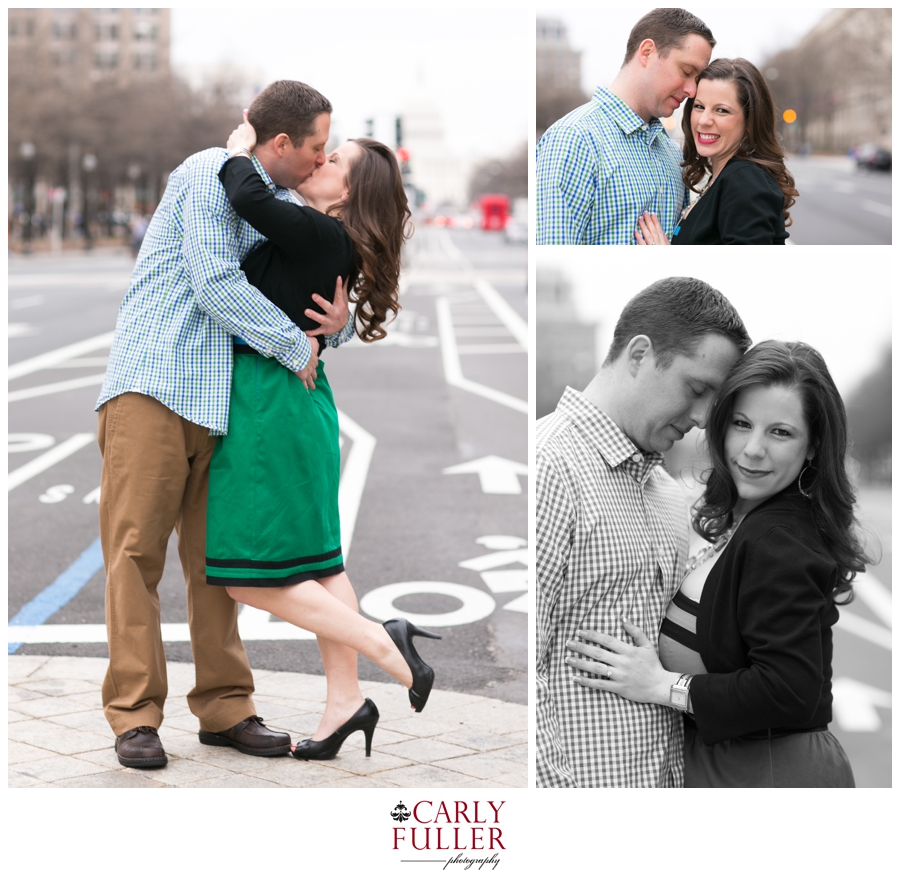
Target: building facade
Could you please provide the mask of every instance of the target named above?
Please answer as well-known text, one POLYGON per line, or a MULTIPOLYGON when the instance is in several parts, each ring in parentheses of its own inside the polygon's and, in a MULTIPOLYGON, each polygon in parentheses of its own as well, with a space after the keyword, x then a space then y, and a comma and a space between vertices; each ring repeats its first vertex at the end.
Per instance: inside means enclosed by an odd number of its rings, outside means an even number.
POLYGON ((8 12, 8 44, 11 75, 21 75, 31 71, 47 73, 64 87, 85 88, 104 80, 126 85, 138 80, 145 80, 168 76, 170 69, 170 10, 166 8, 83 9, 77 8, 10 8, 8 12))
POLYGON ((539 136, 555 121, 576 107, 586 102, 587 98, 581 87, 581 52, 572 49, 569 43, 568 29, 561 19, 538 18, 536 22, 536 54, 537 132, 539 136))
POLYGON ((765 72, 775 95, 779 110, 794 109, 798 120, 782 129, 788 149, 806 145, 820 151, 842 153, 853 147, 871 144, 891 150, 892 136, 892 10, 888 8, 844 8, 832 10, 793 48, 780 52, 766 63, 765 72))

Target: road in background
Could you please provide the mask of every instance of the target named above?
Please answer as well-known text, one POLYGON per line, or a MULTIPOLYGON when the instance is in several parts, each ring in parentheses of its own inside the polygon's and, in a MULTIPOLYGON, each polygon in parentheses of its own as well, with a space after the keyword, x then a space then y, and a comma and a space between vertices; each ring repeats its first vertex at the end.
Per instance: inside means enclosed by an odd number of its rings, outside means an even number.
MULTIPOLYGON (((437 686, 522 703, 527 700, 527 412, 527 247, 506 244, 502 235, 421 227, 409 247, 400 300, 404 308, 386 340, 368 346, 356 340, 323 356, 341 416, 342 462, 341 507, 348 570, 366 613, 379 620, 402 613, 444 634, 443 642, 423 643, 422 654, 438 670, 437 686)), ((96 443, 96 402, 119 303, 127 288, 132 262, 126 255, 95 255, 10 261, 10 393, 9 578, 10 652, 106 657, 103 598, 104 583, 98 546, 97 505, 101 462, 96 443)), ((242 611, 241 632, 254 668, 322 673, 313 638, 261 612, 242 611)), ((159 590, 167 654, 170 660, 190 661, 184 588, 173 537, 159 590)), ((361 659, 361 677, 388 680, 378 668, 361 659)))
POLYGON ((808 157, 788 156, 787 168, 794 177, 799 197, 790 211, 793 222, 789 229, 789 242, 798 245, 890 245, 892 241, 892 202, 891 172, 858 170, 854 160, 848 157, 808 157))

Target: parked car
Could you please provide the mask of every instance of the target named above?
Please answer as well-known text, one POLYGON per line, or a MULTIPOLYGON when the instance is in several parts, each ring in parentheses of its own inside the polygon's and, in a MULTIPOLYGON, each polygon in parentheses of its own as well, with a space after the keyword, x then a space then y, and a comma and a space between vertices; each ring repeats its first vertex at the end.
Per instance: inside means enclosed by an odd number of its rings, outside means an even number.
POLYGON ((887 150, 870 144, 859 148, 856 158, 857 162, 857 167, 861 169, 884 170, 890 171, 892 167, 892 154, 887 150))

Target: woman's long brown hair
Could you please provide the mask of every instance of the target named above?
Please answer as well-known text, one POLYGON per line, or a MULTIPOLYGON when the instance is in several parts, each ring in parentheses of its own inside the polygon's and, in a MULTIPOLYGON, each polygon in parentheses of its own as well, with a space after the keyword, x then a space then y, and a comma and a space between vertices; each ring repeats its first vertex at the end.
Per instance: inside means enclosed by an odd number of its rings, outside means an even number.
POLYGON ((349 281, 349 299, 356 304, 355 317, 358 337, 367 343, 387 336, 382 324, 399 311, 398 293, 402 244, 412 235, 411 216, 399 166, 393 152, 383 144, 367 137, 352 140, 363 150, 350 165, 346 179, 348 190, 347 200, 330 209, 329 213, 337 212, 353 243, 357 275, 349 281))
MULTIPOLYGON (((783 192, 784 198, 783 214, 786 227, 791 225, 789 210, 798 195, 792 175, 785 168, 784 153, 776 138, 776 110, 774 100, 764 77, 753 64, 743 58, 715 60, 698 75, 697 83, 704 79, 734 81, 738 99, 743 111, 745 126, 745 134, 734 157, 758 164, 771 174, 783 192)), ((686 186, 696 193, 699 182, 711 171, 710 161, 698 154, 691 126, 694 97, 686 100, 682 121, 684 144, 683 176, 686 186)))

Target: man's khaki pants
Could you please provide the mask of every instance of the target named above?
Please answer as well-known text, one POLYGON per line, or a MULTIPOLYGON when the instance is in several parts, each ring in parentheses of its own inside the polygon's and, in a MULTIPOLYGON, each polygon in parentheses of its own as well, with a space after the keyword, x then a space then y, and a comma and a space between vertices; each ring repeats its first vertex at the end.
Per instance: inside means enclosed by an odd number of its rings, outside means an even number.
POLYGON ((128 392, 105 403, 99 411, 98 439, 103 460, 100 505, 100 532, 107 580, 106 611, 110 664, 101 691, 106 718, 117 736, 139 726, 160 727, 167 690, 166 662, 161 633, 158 585, 164 571, 167 543, 173 529, 177 530, 179 552, 186 582, 188 618, 196 677, 187 701, 202 730, 220 733, 254 714, 252 673, 237 627, 238 607, 224 588, 207 585, 205 573, 206 508, 210 462, 215 442, 206 428, 187 421, 150 396, 128 392))

